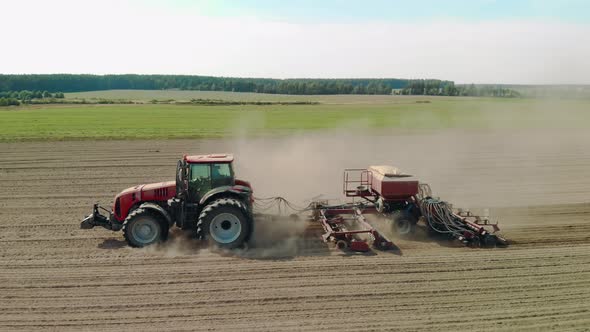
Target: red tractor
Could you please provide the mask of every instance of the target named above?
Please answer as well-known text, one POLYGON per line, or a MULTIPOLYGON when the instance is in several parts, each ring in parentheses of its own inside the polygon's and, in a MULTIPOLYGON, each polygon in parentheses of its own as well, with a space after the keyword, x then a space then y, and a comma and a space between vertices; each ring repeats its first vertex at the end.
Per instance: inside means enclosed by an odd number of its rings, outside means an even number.
POLYGON ((246 181, 235 179, 232 164, 234 159, 232 155, 222 154, 185 156, 177 163, 176 181, 139 185, 124 190, 115 197, 113 208, 109 211, 95 204, 92 213, 81 222, 81 229, 88 229, 98 226, 115 231, 122 230, 127 243, 134 247, 142 247, 166 240, 170 228, 174 225, 180 228, 193 230, 198 238, 208 240, 221 247, 229 249, 239 247, 248 240, 252 229, 252 208, 253 198, 251 185, 246 181), (108 216, 100 213, 101 209, 108 212, 108 216))

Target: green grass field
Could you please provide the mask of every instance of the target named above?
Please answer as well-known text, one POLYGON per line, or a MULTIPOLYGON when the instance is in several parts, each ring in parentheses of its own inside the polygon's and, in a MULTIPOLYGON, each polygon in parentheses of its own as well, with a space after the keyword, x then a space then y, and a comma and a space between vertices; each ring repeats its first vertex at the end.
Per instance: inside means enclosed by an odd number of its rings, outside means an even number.
MULTIPOLYGON (((493 128, 505 129, 534 128, 590 128, 590 100, 544 101, 528 99, 495 99, 371 96, 315 96, 319 100, 327 103, 316 105, 218 106, 170 105, 46 105, 0 108, 0 142, 52 140, 113 139, 153 139, 219 137, 242 135, 286 134, 302 131, 341 128, 347 128, 353 131, 368 130, 372 131, 457 128, 466 130, 493 128)), ((235 94, 213 92, 218 99, 226 99, 235 94)), ((300 101, 302 96, 287 96, 300 101)), ((134 98, 122 94, 119 98, 134 98)), ((109 91, 95 93, 101 95, 109 91)), ((264 98, 270 95, 258 95, 264 98)))

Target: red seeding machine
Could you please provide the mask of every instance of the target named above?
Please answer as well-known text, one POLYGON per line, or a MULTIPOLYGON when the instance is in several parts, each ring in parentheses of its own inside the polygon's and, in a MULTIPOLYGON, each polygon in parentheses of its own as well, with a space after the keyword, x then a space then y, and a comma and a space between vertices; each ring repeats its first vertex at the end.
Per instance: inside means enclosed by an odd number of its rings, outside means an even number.
POLYGON ((393 243, 366 221, 364 216, 368 214, 381 216, 389 223, 394 233, 403 237, 411 237, 419 221, 423 220, 430 234, 440 234, 459 241, 468 246, 477 247, 507 246, 507 240, 495 233, 500 230, 496 224, 490 223, 488 219, 461 211, 455 212, 449 204, 437 198, 433 198, 428 184, 422 184, 392 166, 372 166, 366 169, 348 169, 344 171, 343 182, 343 192, 346 197, 361 198, 360 202, 329 206, 326 202, 314 201, 311 207, 313 220, 320 222, 325 231, 323 237, 324 241, 331 241, 341 248, 349 248, 355 251, 369 251, 369 241, 375 248, 384 250, 395 248, 393 243), (367 234, 370 240, 358 238, 360 234, 367 234))
POLYGON ((92 213, 82 220, 81 228, 88 229, 98 226, 115 231, 122 231, 128 244, 135 247, 143 247, 166 240, 170 228, 174 226, 192 231, 197 239, 206 240, 219 247, 230 249, 240 247, 247 243, 254 227, 256 217, 265 215, 254 213, 254 209, 265 210, 274 207, 282 211, 290 210, 300 214, 307 213, 309 220, 319 223, 324 230, 323 241, 334 243, 337 247, 354 251, 369 251, 371 246, 381 250, 396 249, 394 243, 369 223, 365 216, 374 215, 386 219, 395 234, 410 238, 420 220, 424 223, 429 233, 442 235, 474 247, 506 246, 508 241, 496 234, 498 226, 489 222, 487 218, 472 215, 468 212, 454 211, 448 203, 432 197, 430 187, 417 181, 408 175, 391 166, 372 166, 365 169, 348 169, 343 172, 343 194, 352 201, 344 204, 331 205, 326 200, 314 200, 307 208, 299 209, 282 198, 254 199, 252 185, 246 181, 235 178, 233 167, 233 156, 225 154, 208 155, 184 156, 178 161, 175 181, 141 185, 125 189, 115 197, 113 206, 110 211, 95 203, 92 213))

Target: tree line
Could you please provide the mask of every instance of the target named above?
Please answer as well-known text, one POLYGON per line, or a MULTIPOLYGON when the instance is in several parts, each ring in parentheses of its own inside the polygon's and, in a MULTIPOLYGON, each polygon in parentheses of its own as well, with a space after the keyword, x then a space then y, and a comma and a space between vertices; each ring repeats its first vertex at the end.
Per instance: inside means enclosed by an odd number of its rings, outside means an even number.
POLYGON ((407 95, 460 96, 494 97, 509 98, 514 98, 521 97, 520 93, 514 90, 502 86, 486 85, 476 86, 475 84, 465 85, 455 85, 453 81, 429 80, 410 80, 404 88, 395 92, 395 94, 407 95))
POLYGON ((0 106, 7 106, 25 104, 31 103, 35 99, 49 99, 53 98, 58 99, 62 99, 66 96, 61 92, 51 93, 47 91, 33 91, 23 90, 21 91, 0 91, 0 106))
POLYGON ((52 92, 60 91, 67 92, 75 92, 120 89, 139 89, 150 90, 171 89, 213 91, 253 92, 258 93, 290 94, 391 94, 393 89, 402 89, 409 81, 405 79, 277 79, 255 78, 241 78, 183 75, 99 75, 55 74, 41 75, 33 74, 31 75, 0 75, 0 91, 45 90, 52 92))
MULTIPOLYGON (((222 91, 301 95, 365 94, 386 95, 391 94, 414 95, 474 96, 511 97, 519 97, 516 91, 504 87, 494 86, 456 85, 453 81, 430 79, 279 79, 253 78, 239 78, 183 75, 106 75, 52 74, 43 75, 35 74, 28 75, 0 75, 0 91, 42 91, 50 93, 61 92, 72 92, 123 89, 136 89, 149 90, 172 89, 210 91, 222 91)), ((19 96, 18 100, 27 100, 19 96)))

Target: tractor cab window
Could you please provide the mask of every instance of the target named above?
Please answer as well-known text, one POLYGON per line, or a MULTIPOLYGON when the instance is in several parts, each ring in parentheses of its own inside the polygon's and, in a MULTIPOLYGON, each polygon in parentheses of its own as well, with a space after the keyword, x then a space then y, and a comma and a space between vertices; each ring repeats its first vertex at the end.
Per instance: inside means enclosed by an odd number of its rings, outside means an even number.
POLYGON ((205 163, 201 164, 191 164, 190 167, 189 195, 195 199, 197 199, 212 189, 223 186, 230 186, 234 184, 233 176, 233 171, 230 163, 209 164, 205 163))
POLYGON ((198 197, 212 189, 211 184, 210 164, 191 164, 190 167, 190 173, 189 190, 192 197, 198 197))
POLYGON ((230 164, 226 163, 220 164, 211 164, 211 171, 212 187, 214 188, 224 186, 229 186, 233 185, 233 172, 230 164))

